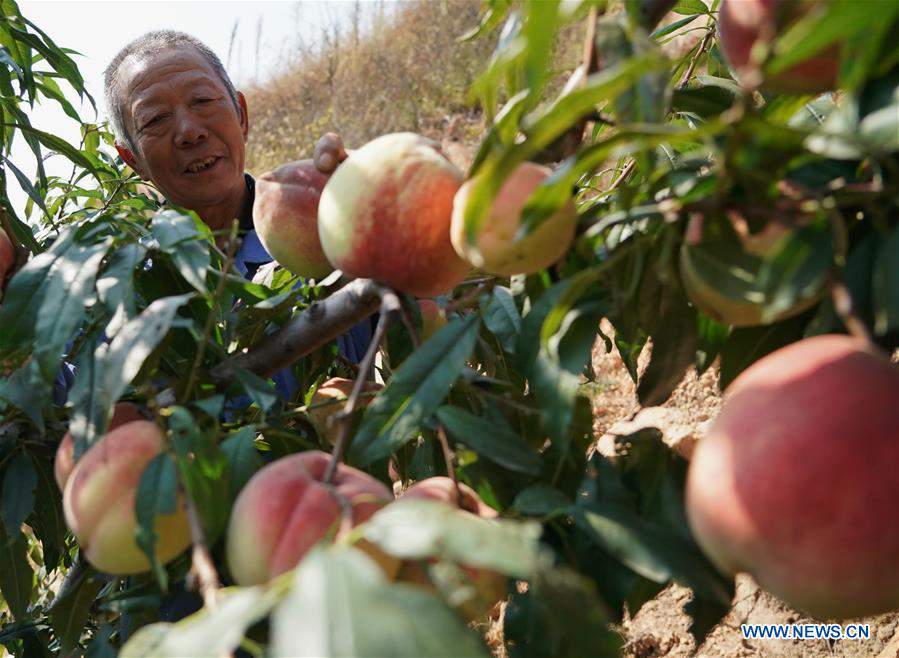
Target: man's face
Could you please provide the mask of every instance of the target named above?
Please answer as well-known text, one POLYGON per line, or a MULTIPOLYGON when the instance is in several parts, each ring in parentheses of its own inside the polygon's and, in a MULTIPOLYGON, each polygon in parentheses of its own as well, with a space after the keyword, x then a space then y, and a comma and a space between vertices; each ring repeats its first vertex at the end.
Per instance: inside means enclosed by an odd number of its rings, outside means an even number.
POLYGON ((124 121, 138 152, 133 154, 120 148, 123 158, 142 178, 152 180, 168 200, 189 209, 198 211, 227 204, 245 193, 244 177, 245 143, 248 131, 248 123, 245 99, 239 94, 240 113, 235 107, 224 84, 204 57, 192 47, 185 46, 169 49, 147 60, 127 60, 123 66, 124 121))

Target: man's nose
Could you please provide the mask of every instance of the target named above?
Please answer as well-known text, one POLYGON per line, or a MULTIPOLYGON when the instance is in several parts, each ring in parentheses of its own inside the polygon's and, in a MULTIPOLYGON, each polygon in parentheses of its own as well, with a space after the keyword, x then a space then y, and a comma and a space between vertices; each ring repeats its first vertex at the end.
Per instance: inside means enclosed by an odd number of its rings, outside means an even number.
POLYGON ((186 109, 176 113, 176 127, 175 140, 177 145, 183 147, 192 145, 203 140, 207 137, 207 130, 203 122, 190 111, 186 109))

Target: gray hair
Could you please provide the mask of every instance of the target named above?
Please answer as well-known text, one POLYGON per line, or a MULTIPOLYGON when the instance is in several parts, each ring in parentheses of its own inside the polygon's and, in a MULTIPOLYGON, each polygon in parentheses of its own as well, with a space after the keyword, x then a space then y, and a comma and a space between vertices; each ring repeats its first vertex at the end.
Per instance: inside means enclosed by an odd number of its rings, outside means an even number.
POLYGON ((124 100, 122 90, 123 81, 120 74, 121 65, 130 57, 141 59, 152 57, 168 49, 183 46, 192 47, 204 57, 219 77, 231 98, 236 110, 240 113, 237 91, 219 58, 209 47, 194 37, 182 32, 171 30, 150 31, 132 41, 119 51, 104 72, 104 89, 106 104, 117 141, 136 153, 136 146, 129 133, 124 118, 124 100))

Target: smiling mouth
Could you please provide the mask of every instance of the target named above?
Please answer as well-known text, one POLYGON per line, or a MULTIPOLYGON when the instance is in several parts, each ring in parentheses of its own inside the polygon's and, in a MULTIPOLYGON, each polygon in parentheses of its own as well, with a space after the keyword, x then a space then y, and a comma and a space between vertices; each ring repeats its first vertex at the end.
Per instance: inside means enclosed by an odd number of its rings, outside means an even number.
POLYGON ((197 174, 205 172, 215 167, 221 158, 212 155, 211 157, 197 161, 191 164, 185 169, 184 173, 191 174, 197 174))

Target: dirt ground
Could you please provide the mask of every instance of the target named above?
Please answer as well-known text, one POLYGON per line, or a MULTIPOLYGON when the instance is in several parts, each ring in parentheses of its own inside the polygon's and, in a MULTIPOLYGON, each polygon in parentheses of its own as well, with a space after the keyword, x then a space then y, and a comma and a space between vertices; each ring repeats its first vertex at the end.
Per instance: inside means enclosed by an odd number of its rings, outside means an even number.
MULTIPOLYGON (((795 657, 828 658, 899 658, 899 614, 892 613, 857 621, 870 624, 870 639, 862 641, 743 640, 739 625, 746 623, 789 624, 814 622, 811 618, 790 608, 771 595, 763 591, 747 576, 739 576, 731 611, 697 649, 689 631, 690 619, 682 610, 692 595, 688 588, 672 585, 646 604, 619 628, 625 639, 623 657, 642 658, 699 656, 710 658, 762 657, 769 658, 795 657)), ((722 398, 717 387, 717 373, 713 367, 699 378, 691 371, 670 399, 662 406, 640 410, 636 401, 635 388, 616 352, 606 353, 602 341, 596 341, 592 358, 597 383, 603 385, 603 392, 594 399, 594 423, 598 449, 602 452, 610 448, 613 434, 629 433, 641 427, 655 426, 664 433, 666 442, 687 457, 721 406, 722 398)), ((501 616, 488 631, 487 639, 497 658, 506 658, 501 643, 501 616)), ((649 352, 645 350, 640 363, 645 362, 649 352)))

